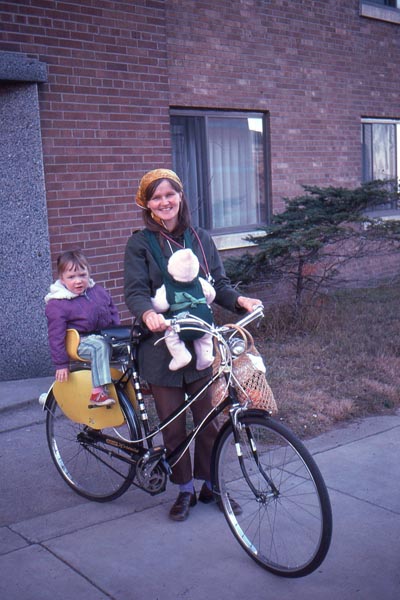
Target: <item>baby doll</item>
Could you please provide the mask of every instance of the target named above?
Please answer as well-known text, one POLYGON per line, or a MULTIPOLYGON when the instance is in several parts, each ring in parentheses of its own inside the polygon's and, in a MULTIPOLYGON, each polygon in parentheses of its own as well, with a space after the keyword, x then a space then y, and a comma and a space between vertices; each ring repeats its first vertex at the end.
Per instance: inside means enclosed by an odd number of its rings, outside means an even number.
MULTIPOLYGON (((170 277, 165 279, 165 284, 158 288, 152 301, 155 312, 168 313, 168 317, 176 315, 181 312, 188 311, 191 315, 198 316, 210 324, 213 320, 210 305, 215 298, 215 290, 206 280, 198 276, 199 272, 199 262, 195 254, 189 249, 180 249, 170 256, 167 267, 170 277)), ((213 343, 211 335, 200 332, 183 332, 179 334, 172 330, 168 330, 165 341, 172 358, 168 368, 174 371, 182 368, 191 362, 192 356, 186 346, 185 341, 193 340, 193 345, 196 357, 196 370, 204 370, 213 363, 213 343)))

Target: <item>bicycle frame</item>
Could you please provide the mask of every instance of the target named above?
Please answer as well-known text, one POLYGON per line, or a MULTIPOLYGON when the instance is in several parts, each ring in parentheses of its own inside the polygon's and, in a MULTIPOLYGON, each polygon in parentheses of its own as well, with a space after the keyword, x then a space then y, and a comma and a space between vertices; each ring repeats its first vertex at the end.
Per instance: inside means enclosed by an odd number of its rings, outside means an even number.
MULTIPOLYGON (((180 459, 202 430, 228 408, 234 425, 235 415, 242 406, 238 401, 236 391, 232 382, 232 358, 227 341, 223 335, 229 336, 231 329, 226 326, 219 327, 211 326, 200 319, 184 313, 169 322, 170 326, 176 330, 185 329, 211 333, 216 339, 219 346, 222 358, 220 370, 211 377, 200 390, 186 398, 179 407, 164 420, 151 429, 149 425, 149 418, 144 401, 137 360, 137 350, 141 335, 140 330, 133 328, 130 340, 125 340, 127 355, 119 363, 121 370, 112 369, 116 398, 123 396, 132 409, 134 418, 141 425, 137 428, 143 435, 133 441, 122 437, 118 432, 120 422, 120 411, 118 402, 110 408, 96 408, 89 410, 86 400, 84 408, 85 418, 81 421, 76 412, 69 413, 71 407, 64 407, 55 396, 61 408, 74 421, 81 422, 84 426, 77 439, 90 453, 90 445, 98 442, 96 450, 124 462, 146 469, 147 465, 160 466, 166 475, 171 474, 171 469, 180 459), (193 403, 220 377, 222 372, 226 381, 226 398, 210 410, 202 422, 191 430, 183 441, 167 455, 165 448, 154 444, 154 438, 179 416, 189 410, 193 403), (116 435, 102 433, 103 426, 113 429, 116 435), (117 412, 118 418, 113 414, 117 412), (97 421, 103 425, 98 426, 97 421), (100 443, 105 446, 100 448, 100 443)), ((263 316, 263 307, 260 306, 240 320, 235 326, 240 328, 263 316)), ((77 374, 89 382, 90 376, 89 365, 81 363, 77 374)), ((133 481, 131 483, 147 491, 145 487, 133 481)), ((158 493, 164 491, 165 485, 155 492, 149 493, 158 493)), ((121 348, 121 339, 117 345, 121 348)), ((76 396, 73 401, 76 405, 76 396)))
MULTIPOLYGON (((227 387, 227 397, 219 404, 211 409, 207 416, 199 426, 193 428, 182 442, 168 455, 161 456, 161 446, 154 446, 153 441, 154 437, 160 433, 182 413, 188 411, 190 407, 205 390, 218 378, 219 374, 215 374, 196 394, 188 396, 184 402, 164 420, 151 430, 149 426, 147 411, 143 399, 137 368, 134 360, 130 368, 124 372, 118 381, 114 384, 119 392, 123 391, 128 382, 132 379, 133 381, 139 407, 141 424, 145 434, 141 439, 133 441, 123 439, 119 436, 104 435, 101 431, 90 431, 89 438, 98 441, 102 441, 106 446, 115 447, 127 453, 130 457, 124 457, 108 449, 103 450, 118 459, 134 464, 147 455, 150 461, 157 454, 167 474, 171 473, 171 469, 193 442, 198 434, 202 431, 225 410, 230 407, 233 412, 243 408, 237 401, 236 392, 233 386, 229 383, 227 387)), ((82 434, 81 440, 84 444, 86 434, 82 434)))
MULTIPOLYGON (((196 317, 184 313, 167 323, 178 332, 182 329, 186 330, 211 333, 217 340, 223 358, 219 372, 212 375, 205 385, 195 394, 190 395, 168 418, 158 424, 155 429, 150 430, 148 423, 148 417, 142 394, 135 349, 131 354, 130 376, 126 380, 126 371, 116 384, 120 386, 125 378, 126 384, 131 378, 139 407, 141 422, 145 435, 139 442, 147 441, 151 447, 153 437, 159 433, 181 414, 187 411, 190 407, 220 376, 223 371, 227 382, 226 389, 227 395, 225 399, 211 410, 201 425, 193 429, 181 445, 172 452, 171 456, 179 455, 179 448, 183 447, 187 448, 195 438, 197 434, 228 407, 237 408, 243 406, 238 402, 236 391, 231 382, 232 368, 232 358, 227 350, 227 344, 222 335, 230 330, 228 326, 217 327, 211 326, 196 317)), ((260 304, 253 312, 248 314, 237 323, 235 327, 240 328, 263 316, 263 308, 260 304)), ((165 338, 161 338, 156 343, 160 342, 165 338)))

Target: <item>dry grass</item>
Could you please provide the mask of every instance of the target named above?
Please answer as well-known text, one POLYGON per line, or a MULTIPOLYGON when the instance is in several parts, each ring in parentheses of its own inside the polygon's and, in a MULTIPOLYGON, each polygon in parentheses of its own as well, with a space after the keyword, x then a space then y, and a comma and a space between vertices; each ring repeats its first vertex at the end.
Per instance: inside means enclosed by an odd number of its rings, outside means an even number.
POLYGON ((264 357, 267 365, 267 375, 279 407, 279 417, 301 436, 313 436, 329 429, 341 422, 372 414, 390 414, 400 406, 400 329, 399 306, 400 284, 371 289, 344 291, 328 297, 322 302, 306 311, 301 321, 292 323, 285 308, 270 310, 260 328, 252 330, 259 350, 264 357))

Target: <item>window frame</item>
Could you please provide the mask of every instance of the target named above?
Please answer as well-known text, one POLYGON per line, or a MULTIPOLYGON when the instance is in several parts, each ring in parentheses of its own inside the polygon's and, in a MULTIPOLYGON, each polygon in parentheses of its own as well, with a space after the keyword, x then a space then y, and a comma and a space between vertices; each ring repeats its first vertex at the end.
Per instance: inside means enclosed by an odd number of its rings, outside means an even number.
POLYGON ((170 107, 171 141, 173 147, 172 130, 172 117, 197 117, 205 120, 202 126, 204 137, 202 141, 204 147, 206 168, 201 171, 201 186, 204 197, 204 206, 201 210, 197 207, 200 227, 209 230, 214 239, 218 241, 218 248, 233 248, 245 246, 251 244, 243 239, 243 237, 254 233, 257 226, 262 227, 270 223, 272 214, 271 197, 270 137, 269 113, 264 111, 245 110, 211 109, 180 107, 170 107), (239 118, 248 119, 253 117, 262 119, 263 130, 262 143, 262 163, 264 178, 263 192, 265 200, 265 220, 259 223, 229 227, 213 228, 211 221, 211 200, 208 183, 210 176, 210 158, 207 119, 212 118, 218 118, 235 119, 239 118))
POLYGON ((359 0, 359 12, 360 16, 369 18, 393 23, 400 24, 400 0, 396 0, 396 7, 391 6, 382 4, 373 0, 359 0))
MULTIPOLYGON (((366 175, 366 170, 365 166, 367 162, 365 152, 365 125, 395 125, 394 136, 394 150, 395 154, 393 162, 396 171, 394 177, 397 181, 397 194, 400 194, 400 119, 365 117, 364 117, 361 120, 361 132, 362 154, 362 181, 367 182, 372 180, 366 175)), ((399 218, 400 214, 399 200, 396 201, 387 206, 376 207, 373 211, 369 211, 370 216, 377 216, 388 219, 393 218, 399 218)), ((373 173, 373 179, 376 179, 375 175, 373 173)), ((372 160, 373 153, 369 159, 372 160)))

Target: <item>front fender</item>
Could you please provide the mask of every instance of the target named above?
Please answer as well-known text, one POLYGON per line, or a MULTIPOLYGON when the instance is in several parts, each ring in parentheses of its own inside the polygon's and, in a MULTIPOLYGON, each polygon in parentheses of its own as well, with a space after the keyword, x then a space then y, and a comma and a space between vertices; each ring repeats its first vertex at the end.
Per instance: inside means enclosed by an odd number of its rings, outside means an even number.
MULTIPOLYGON (((217 449, 219 444, 222 437, 225 433, 227 429, 233 429, 230 415, 226 421, 225 421, 218 434, 213 446, 211 461, 211 478, 212 482, 213 490, 215 490, 216 478, 216 459, 217 449)), ((242 414, 244 416, 251 416, 262 417, 266 419, 270 419, 271 418, 267 412, 263 410, 257 409, 245 409, 242 414)))

